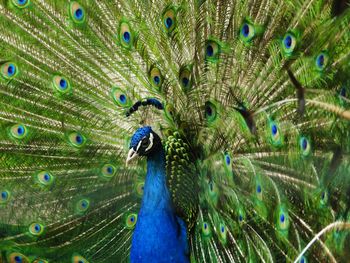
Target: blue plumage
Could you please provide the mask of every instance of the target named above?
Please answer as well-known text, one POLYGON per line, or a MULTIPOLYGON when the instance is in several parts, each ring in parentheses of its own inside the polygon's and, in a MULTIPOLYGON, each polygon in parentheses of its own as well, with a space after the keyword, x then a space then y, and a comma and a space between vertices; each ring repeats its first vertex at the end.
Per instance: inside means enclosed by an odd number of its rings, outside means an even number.
POLYGON ((134 133, 134 134, 131 139, 130 148, 134 148, 136 151, 136 148, 140 140, 144 137, 151 133, 152 130, 150 126, 145 126, 140 128, 134 133))
MULTIPOLYGON (((130 257, 131 261, 140 263, 145 262, 189 262, 188 257, 188 249, 186 225, 183 220, 176 216, 167 186, 166 181, 165 158, 165 153, 160 143, 147 157, 147 172, 142 203, 138 218, 132 239, 132 245, 130 257)), ((131 144, 131 148, 138 144, 136 137, 140 139, 152 132, 149 126, 138 129, 133 138, 131 144)))

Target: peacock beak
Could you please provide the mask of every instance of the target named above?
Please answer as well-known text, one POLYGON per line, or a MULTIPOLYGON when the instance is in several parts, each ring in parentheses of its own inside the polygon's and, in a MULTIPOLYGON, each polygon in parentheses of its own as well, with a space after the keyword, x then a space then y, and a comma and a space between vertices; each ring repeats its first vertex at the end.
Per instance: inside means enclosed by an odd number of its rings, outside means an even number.
POLYGON ((131 148, 128 153, 128 155, 126 161, 126 166, 128 166, 129 162, 135 158, 139 156, 138 155, 136 151, 132 148, 131 148))

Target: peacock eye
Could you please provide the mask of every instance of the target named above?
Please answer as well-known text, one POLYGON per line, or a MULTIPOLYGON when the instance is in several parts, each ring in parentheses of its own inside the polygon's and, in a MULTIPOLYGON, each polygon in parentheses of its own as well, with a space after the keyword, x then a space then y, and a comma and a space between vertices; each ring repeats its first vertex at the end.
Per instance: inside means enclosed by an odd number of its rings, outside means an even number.
POLYGON ((259 185, 257 185, 256 190, 258 194, 261 193, 261 186, 259 185))
POLYGON ((30 4, 30 0, 12 0, 12 2, 16 7, 20 8, 24 8, 26 7, 30 4))
POLYGON ((302 156, 305 157, 309 156, 311 153, 311 147, 309 139, 303 136, 304 137, 300 137, 299 141, 299 145, 300 151, 302 156))
POLYGON ((71 145, 78 148, 83 146, 85 144, 86 140, 85 136, 84 136, 79 132, 71 132, 68 136, 69 142, 71 145))
POLYGON ((209 101, 208 100, 205 104, 204 110, 205 112, 204 114, 206 119, 208 123, 209 124, 210 124, 214 123, 217 118, 218 113, 217 111, 217 107, 213 102, 209 101))
POLYGON ((40 185, 45 187, 46 186, 52 185, 54 181, 54 177, 50 172, 46 171, 41 171, 36 174, 35 179, 40 185))
POLYGON ((174 7, 168 7, 168 8, 164 10, 163 15, 163 24, 164 28, 167 33, 170 33, 175 29, 176 25, 176 12, 174 7))
POLYGON ((205 59, 208 61, 213 62, 217 62, 217 61, 219 58, 221 51, 221 47, 219 43, 217 41, 213 40, 207 40, 205 48, 205 59))
POLYGON ((15 63, 11 62, 7 62, 1 65, 1 75, 4 79, 8 80, 12 79, 16 76, 18 72, 17 65, 15 63))
POLYGON ((33 223, 29 226, 29 230, 30 234, 34 236, 38 236, 42 234, 44 230, 44 226, 42 224, 38 223, 33 223))
POLYGON ((32 262, 33 263, 48 263, 48 261, 43 259, 37 259, 32 262))
POLYGON ((143 195, 144 191, 144 182, 139 182, 136 186, 136 191, 137 195, 141 197, 143 195))
POLYGON ((240 38, 243 42, 248 43, 255 37, 255 26, 248 22, 244 22, 241 27, 240 30, 240 38))
POLYGON ((81 215, 85 213, 89 208, 90 204, 90 201, 88 199, 84 198, 79 200, 78 201, 76 204, 76 212, 81 215))
POLYGON ((323 71, 327 65, 328 63, 329 57, 328 59, 328 54, 325 52, 320 52, 322 53, 318 54, 315 60, 316 68, 319 71, 323 71))
POLYGON ((103 177, 108 179, 112 177, 116 174, 116 167, 114 165, 110 164, 105 164, 101 169, 100 175, 103 177))
POLYGON ((13 138, 17 139, 21 139, 25 138, 28 132, 27 131, 27 127, 22 124, 15 124, 17 125, 13 125, 10 129, 10 133, 13 138))
POLYGON ((54 89, 60 93, 62 94, 67 93, 71 90, 71 86, 69 80, 61 76, 57 75, 53 77, 53 81, 52 81, 54 89))
POLYGON ((83 23, 85 20, 85 12, 83 7, 77 2, 73 1, 70 5, 70 15, 74 23, 79 24, 83 23))
POLYGON ((118 37, 121 45, 125 48, 130 49, 132 48, 134 41, 134 35, 131 29, 131 27, 128 21, 124 20, 122 20, 119 27, 118 37))
POLYGON ((29 263, 29 259, 25 256, 23 254, 16 252, 11 253, 8 257, 8 261, 6 262, 17 263, 29 263))
POLYGON ((179 82, 183 90, 186 91, 190 89, 192 83, 191 82, 191 67, 189 66, 185 66, 180 70, 179 77, 179 82))
POLYGON ((284 36, 284 37, 282 41, 282 46, 283 50, 286 55, 291 55, 295 49, 297 44, 297 39, 295 35, 293 33, 289 32, 284 36))
POLYGON ((137 214, 133 213, 132 213, 126 216, 126 218, 125 223, 127 228, 129 229, 133 229, 135 227, 137 220, 137 214))
POLYGON ((149 73, 149 76, 150 82, 154 87, 159 88, 161 87, 163 81, 163 77, 162 77, 160 69, 156 67, 152 67, 149 73))
POLYGON ((346 88, 344 87, 343 86, 340 90, 339 95, 345 97, 346 97, 346 88))
POLYGON ((149 145, 150 141, 147 139, 143 139, 141 143, 142 148, 143 147, 147 147, 149 145))
POLYGON ((229 155, 227 154, 226 153, 225 158, 226 165, 230 165, 231 163, 231 159, 229 155))
POLYGON ((175 110, 172 104, 168 103, 167 103, 165 107, 165 115, 168 120, 172 121, 174 118, 175 114, 175 110))
POLYGON ((88 261, 83 257, 77 254, 75 254, 74 256, 73 254, 72 261, 74 263, 88 263, 88 261))
POLYGON ((204 237, 209 237, 211 233, 211 229, 209 223, 205 222, 203 222, 202 225, 202 233, 204 237))
POLYGON ((288 211, 284 205, 280 205, 277 210, 277 227, 279 231, 287 231, 289 227, 289 218, 288 211))
POLYGON ((128 108, 130 105, 131 101, 130 99, 124 90, 117 87, 113 87, 112 90, 112 97, 114 101, 119 107, 128 108))
POLYGON ((10 197, 10 192, 6 190, 2 190, 0 193, 0 205, 3 204, 7 203, 10 197))

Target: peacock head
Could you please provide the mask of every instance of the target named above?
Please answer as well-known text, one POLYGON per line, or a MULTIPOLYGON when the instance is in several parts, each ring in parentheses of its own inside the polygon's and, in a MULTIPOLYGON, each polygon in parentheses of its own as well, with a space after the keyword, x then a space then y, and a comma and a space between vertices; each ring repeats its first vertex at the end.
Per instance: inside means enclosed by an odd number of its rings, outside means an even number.
POLYGON ((132 160, 139 156, 146 156, 146 157, 152 154, 161 148, 161 140, 159 136, 154 132, 150 126, 145 126, 136 130, 136 131, 132 137, 130 145, 130 149, 126 160, 126 164, 127 164, 132 160))

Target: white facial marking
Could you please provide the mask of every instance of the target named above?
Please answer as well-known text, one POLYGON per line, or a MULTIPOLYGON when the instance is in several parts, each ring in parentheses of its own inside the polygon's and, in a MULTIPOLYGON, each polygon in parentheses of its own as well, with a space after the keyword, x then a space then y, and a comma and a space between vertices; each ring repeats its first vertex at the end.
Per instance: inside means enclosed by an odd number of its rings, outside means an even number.
POLYGON ((149 146, 146 148, 145 152, 146 152, 152 148, 153 144, 153 138, 154 138, 152 133, 150 133, 150 139, 149 137, 150 142, 149 146))
POLYGON ((143 137, 139 142, 136 149, 136 151, 137 153, 139 149, 143 140, 145 137, 143 137))

